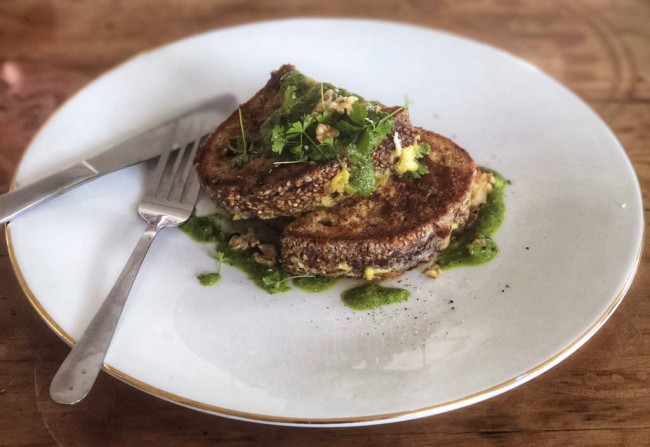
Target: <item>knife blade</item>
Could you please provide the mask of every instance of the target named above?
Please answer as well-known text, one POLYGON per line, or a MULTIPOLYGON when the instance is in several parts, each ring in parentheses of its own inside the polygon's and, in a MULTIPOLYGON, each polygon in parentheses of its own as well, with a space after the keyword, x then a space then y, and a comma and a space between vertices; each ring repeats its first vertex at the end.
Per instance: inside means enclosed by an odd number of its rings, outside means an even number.
POLYGON ((10 221, 19 214, 62 193, 98 177, 158 156, 171 145, 183 145, 203 136, 211 130, 219 123, 218 119, 220 114, 228 110, 235 101, 231 95, 226 95, 201 104, 190 111, 116 145, 96 155, 74 164, 56 173, 16 190, 0 195, 0 224, 10 221), (176 127, 186 120, 192 120, 192 131, 187 137, 187 141, 174 141, 176 127))

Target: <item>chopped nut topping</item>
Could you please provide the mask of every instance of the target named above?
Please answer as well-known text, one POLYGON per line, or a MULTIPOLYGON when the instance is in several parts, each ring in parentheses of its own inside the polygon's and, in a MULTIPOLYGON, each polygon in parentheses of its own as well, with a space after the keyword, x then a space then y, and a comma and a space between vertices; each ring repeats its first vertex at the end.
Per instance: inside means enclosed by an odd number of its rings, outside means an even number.
POLYGON ((339 131, 331 126, 321 123, 316 127, 316 138, 319 142, 323 142, 328 138, 334 138, 339 135, 339 131))
POLYGON ((359 98, 355 96, 350 96, 346 97, 340 97, 336 98, 334 102, 329 107, 331 111, 336 112, 342 114, 349 114, 352 110, 352 104, 356 102, 359 98))
POLYGON ((343 96, 335 97, 335 92, 331 89, 324 92, 322 100, 317 103, 311 114, 313 116, 325 111, 329 111, 341 114, 347 113, 348 115, 352 110, 352 104, 359 100, 359 98, 355 96, 343 96))
POLYGON ((276 247, 271 244, 262 244, 258 246, 259 252, 255 252, 253 255, 255 262, 267 266, 272 266, 277 263, 277 258, 276 247))
POLYGON ((442 273, 441 269, 440 268, 437 264, 434 264, 423 271, 424 274, 434 279, 439 277, 442 273))
POLYGON ((229 241, 229 246, 234 250, 244 250, 250 247, 259 246, 260 242, 255 235, 252 229, 249 229, 247 233, 243 235, 236 235, 232 237, 229 241))
POLYGON ((328 90, 324 92, 322 100, 317 103, 311 114, 313 116, 328 110, 333 100, 334 96, 334 92, 332 89, 328 89, 328 90))

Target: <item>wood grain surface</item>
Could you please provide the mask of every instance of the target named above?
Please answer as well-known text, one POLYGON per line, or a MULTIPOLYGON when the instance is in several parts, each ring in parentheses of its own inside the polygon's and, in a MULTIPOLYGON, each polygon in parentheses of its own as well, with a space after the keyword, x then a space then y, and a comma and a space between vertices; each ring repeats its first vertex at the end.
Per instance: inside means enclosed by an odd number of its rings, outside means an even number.
MULTIPOLYGON (((123 0, 72 1, 3 0, 0 4, 0 194, 7 190, 21 155, 35 133, 60 104, 97 76, 139 52, 197 33, 239 23, 282 17, 309 16, 336 16, 380 18, 434 27, 505 49, 533 63, 578 94, 593 107, 620 139, 635 167, 642 188, 647 222, 650 185, 650 3, 641 0, 521 1, 330 0, 324 3, 301 0, 246 1, 242 0, 123 0)), ((185 409, 142 393, 102 373, 95 391, 77 407, 61 407, 50 400, 47 391, 52 375, 69 350, 45 325, 30 306, 14 277, 4 240, 0 244, 0 446, 118 446, 139 445, 312 446, 353 445, 392 446, 469 445, 650 445, 650 264, 646 242, 638 274, 621 306, 604 327, 578 352, 542 376, 514 390, 481 403, 446 414, 403 423, 348 429, 312 429, 276 427, 230 420, 185 409)))

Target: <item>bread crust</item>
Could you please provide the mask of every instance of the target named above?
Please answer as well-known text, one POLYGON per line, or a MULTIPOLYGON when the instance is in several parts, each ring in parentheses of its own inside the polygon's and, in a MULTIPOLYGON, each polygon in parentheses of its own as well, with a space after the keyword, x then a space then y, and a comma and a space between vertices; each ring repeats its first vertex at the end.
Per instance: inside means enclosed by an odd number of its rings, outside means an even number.
MULTIPOLYGON (((220 125, 211 134, 198 149, 194 161, 203 189, 215 203, 240 218, 252 218, 271 219, 279 217, 297 215, 327 205, 333 205, 344 199, 345 195, 329 191, 327 185, 342 169, 341 163, 336 159, 315 163, 300 163, 274 164, 284 158, 252 158, 240 167, 233 166, 228 147, 229 140, 241 136, 241 130, 238 111, 235 111, 220 125)), ((296 68, 291 65, 285 65, 272 74, 268 83, 248 101, 241 106, 243 126, 250 135, 256 134, 264 121, 282 104, 283 96, 280 90, 280 78, 296 68)), ((373 163, 376 173, 389 172, 393 161, 391 154, 396 150, 392 138, 386 138, 373 152, 373 163)), ((411 144, 415 136, 412 131, 407 110, 402 110, 393 117, 393 128, 403 136, 404 145, 411 144)), ((398 108, 384 108, 388 113, 398 108)))
MULTIPOLYGON (((203 187, 215 203, 240 218, 260 218, 295 217, 281 234, 279 260, 284 270, 293 275, 364 277, 371 271, 374 278, 393 276, 432 259, 448 246, 451 235, 473 222, 481 205, 485 202, 489 183, 468 153, 446 137, 412 125, 405 109, 393 116, 392 133, 373 150, 373 165, 377 173, 390 173, 396 161, 394 135, 398 133, 403 148, 419 141, 431 145, 430 153, 419 161, 428 167, 429 172, 420 178, 389 176, 387 182, 367 197, 353 196, 332 191, 328 186, 344 167, 337 159, 320 162, 276 164, 284 158, 252 157, 240 167, 233 166, 228 142, 242 134, 237 110, 218 127, 200 147, 195 158, 196 168, 203 187)), ((273 73, 266 85, 241 107, 243 126, 251 135, 258 134, 261 124, 284 102, 279 80, 296 67, 285 65, 273 73)))
POLYGON ((392 276, 430 260, 447 247, 451 234, 464 228, 475 210, 484 202, 485 196, 473 199, 477 194, 473 187, 482 174, 467 152, 445 137, 420 128, 421 142, 431 145, 431 151, 425 162, 430 172, 420 179, 392 177, 389 182, 369 197, 353 197, 325 211, 317 211, 300 216, 287 226, 281 237, 281 265, 289 274, 358 277, 363 277, 369 267, 376 277, 392 276))

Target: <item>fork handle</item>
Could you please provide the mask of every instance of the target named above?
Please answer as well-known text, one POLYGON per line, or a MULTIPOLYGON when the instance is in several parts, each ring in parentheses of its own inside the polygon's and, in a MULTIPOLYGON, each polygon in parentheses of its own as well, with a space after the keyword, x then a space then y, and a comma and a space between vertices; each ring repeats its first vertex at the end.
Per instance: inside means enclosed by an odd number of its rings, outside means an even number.
POLYGON ((93 386, 101 368, 107 351, 127 298, 146 254, 154 238, 163 226, 160 222, 146 224, 147 228, 141 237, 116 282, 98 311, 60 367, 53 379, 50 386, 50 395, 54 401, 63 404, 75 404, 84 398, 89 392, 93 386))

